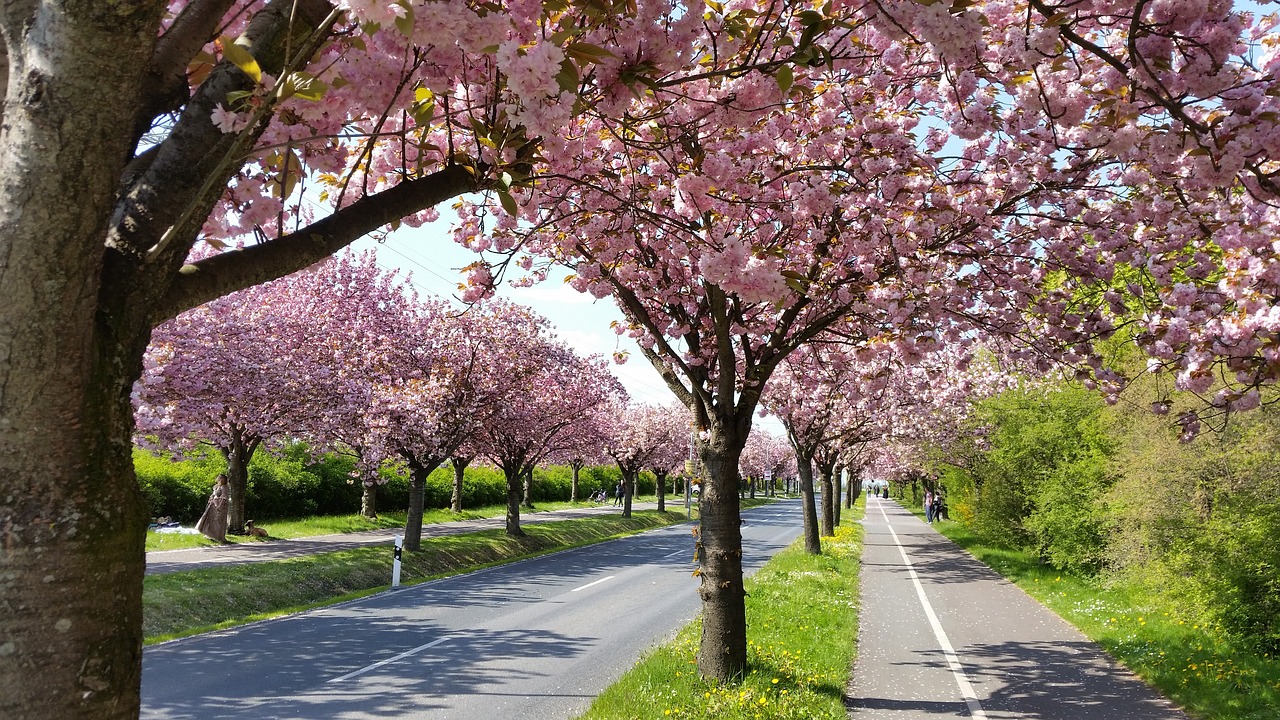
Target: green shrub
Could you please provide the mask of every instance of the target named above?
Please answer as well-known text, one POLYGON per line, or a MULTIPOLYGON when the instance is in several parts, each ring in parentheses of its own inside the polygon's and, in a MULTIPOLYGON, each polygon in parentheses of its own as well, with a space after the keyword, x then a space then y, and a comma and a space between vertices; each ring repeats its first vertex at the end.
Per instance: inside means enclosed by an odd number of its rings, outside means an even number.
MULTIPOLYGON (((294 443, 274 451, 260 449, 250 462, 246 512, 257 521, 315 515, 342 515, 359 511, 362 488, 353 476, 354 459, 334 452, 314 458, 305 444, 294 443)), ((169 516, 188 525, 195 521, 203 511, 216 475, 226 470, 225 460, 215 451, 184 459, 135 449, 134 460, 139 483, 154 516, 169 516)), ((464 508, 505 504, 506 484, 501 470, 478 464, 465 468, 462 503, 464 508)), ((379 470, 382 481, 376 488, 379 510, 404 510, 408 503, 409 486, 408 473, 402 464, 388 463, 379 470)), ((572 475, 567 465, 534 469, 534 502, 569 500, 572 475)), ((427 509, 448 507, 452 498, 453 470, 447 463, 428 476, 423 503, 427 509)), ((582 497, 598 487, 611 492, 620 475, 614 466, 584 468, 580 475, 582 497)), ((638 484, 640 493, 654 493, 653 477, 644 472, 638 484)))
POLYGON ((166 516, 185 524, 193 524, 204 511, 209 493, 217 475, 225 469, 218 456, 211 458, 207 456, 185 460, 177 460, 167 455, 158 454, 136 447, 133 452, 135 472, 140 489, 147 501, 151 517, 156 518, 166 516))

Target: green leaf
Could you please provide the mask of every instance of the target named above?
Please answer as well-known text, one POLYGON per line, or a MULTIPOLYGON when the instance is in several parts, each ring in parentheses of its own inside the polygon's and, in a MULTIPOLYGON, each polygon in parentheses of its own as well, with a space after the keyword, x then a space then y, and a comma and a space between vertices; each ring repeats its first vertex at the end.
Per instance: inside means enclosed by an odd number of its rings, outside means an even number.
POLYGON ((794 83, 794 74, 790 65, 782 65, 776 70, 775 77, 779 88, 784 96, 788 93, 794 83))
POLYGON ((559 87, 562 91, 569 92, 573 92, 577 90, 579 82, 579 74, 576 66, 571 59, 566 58, 561 64, 560 72, 555 76, 559 87))
POLYGON ((807 27, 821 23, 824 19, 822 14, 813 10, 806 10, 799 14, 798 19, 801 25, 807 27))
POLYGON ((262 83, 262 72, 256 60, 246 47, 237 44, 232 38, 221 36, 220 41, 223 52, 223 58, 232 63, 257 83, 262 83))
POLYGON ((405 15, 401 17, 397 17, 395 21, 395 26, 401 33, 407 37, 412 37, 415 23, 415 17, 412 5, 408 2, 400 2, 396 4, 405 9, 405 15))
POLYGON ((302 71, 291 73, 282 80, 280 90, 280 98, 285 99, 296 96, 306 100, 315 101, 322 99, 328 89, 327 85, 310 74, 302 71))
POLYGON ((565 49, 566 54, 582 63, 596 63, 603 60, 617 57, 614 53, 600 46, 587 43, 577 42, 568 45, 565 49))
POLYGON ((518 207, 513 197, 508 192, 502 191, 498 191, 498 194, 501 205, 506 212, 513 217, 518 216, 518 207))

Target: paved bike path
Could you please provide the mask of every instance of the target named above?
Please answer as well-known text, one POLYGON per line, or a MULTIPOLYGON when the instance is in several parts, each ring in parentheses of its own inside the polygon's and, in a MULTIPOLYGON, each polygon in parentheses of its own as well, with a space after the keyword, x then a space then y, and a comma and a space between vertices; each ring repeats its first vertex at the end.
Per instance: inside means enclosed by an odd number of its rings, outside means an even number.
MULTIPOLYGON (((391 547, 395 536, 404 534, 404 529, 400 527, 359 532, 314 536, 286 540, 282 539, 208 546, 178 550, 146 552, 146 574, 157 574, 294 558, 308 555, 380 545, 391 547)), ((500 517, 426 524, 422 528, 422 539, 475 532, 505 527, 505 515, 500 517)), ((620 513, 622 508, 607 503, 597 506, 521 514, 521 524, 557 521, 587 516, 620 513)), ((632 510, 655 509, 657 502, 633 503, 632 510)), ((678 505, 668 500, 667 508, 673 510, 683 509, 683 500, 678 505)))
POLYGON ((849 717, 854 720, 935 720, 941 717, 1066 720, 1185 720, 1187 716, 1126 670, 1072 626, 893 501, 868 496, 862 564, 862 607, 856 664, 848 693, 849 717))

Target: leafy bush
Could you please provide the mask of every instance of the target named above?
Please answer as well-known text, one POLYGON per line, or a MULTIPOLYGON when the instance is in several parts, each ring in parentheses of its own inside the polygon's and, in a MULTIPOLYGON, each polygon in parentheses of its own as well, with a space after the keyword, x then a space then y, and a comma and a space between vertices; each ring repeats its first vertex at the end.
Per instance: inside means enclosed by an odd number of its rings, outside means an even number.
POLYGON ((147 501, 151 518, 170 517, 174 520, 186 524, 194 523, 204 511, 209 493, 218 474, 225 469, 225 464, 220 464, 220 458, 204 456, 183 461, 177 461, 170 457, 135 448, 133 455, 135 470, 140 489, 147 501))

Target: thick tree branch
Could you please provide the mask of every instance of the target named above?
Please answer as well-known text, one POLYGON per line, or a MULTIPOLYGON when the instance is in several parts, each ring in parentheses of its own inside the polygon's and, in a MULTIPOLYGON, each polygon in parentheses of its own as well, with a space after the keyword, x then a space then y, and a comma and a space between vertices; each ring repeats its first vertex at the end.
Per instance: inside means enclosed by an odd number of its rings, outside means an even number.
POLYGON ((233 5, 234 0, 197 0, 188 4, 158 40, 147 70, 138 115, 135 122, 135 142, 149 129, 154 119, 163 113, 178 110, 188 97, 187 67, 196 54, 213 38, 228 9, 233 5))
MULTIPOLYGON (((224 133, 211 122, 211 114, 217 103, 225 103, 228 92, 253 89, 253 80, 229 62, 222 62, 191 98, 169 137, 164 140, 153 161, 131 186, 122 188, 121 199, 112 218, 108 235, 108 245, 126 254, 140 254, 155 246, 168 230, 177 236, 174 253, 180 261, 220 194, 202 195, 208 186, 222 188, 244 159, 226 157, 252 139, 266 126, 264 122, 247 137, 224 133)), ((274 0, 252 19, 245 35, 246 48, 266 72, 278 75, 285 64, 284 50, 290 35, 313 35, 327 32, 321 26, 333 8, 322 0, 274 0)))
POLYGON ((450 166, 429 176, 404 182, 380 193, 366 197, 296 232, 262 244, 220 254, 188 266, 174 282, 168 294, 155 308, 151 317, 152 324, 158 324, 180 313, 229 293, 283 276, 307 267, 343 248, 371 231, 457 196, 482 189, 481 183, 471 169, 458 166, 450 166))

